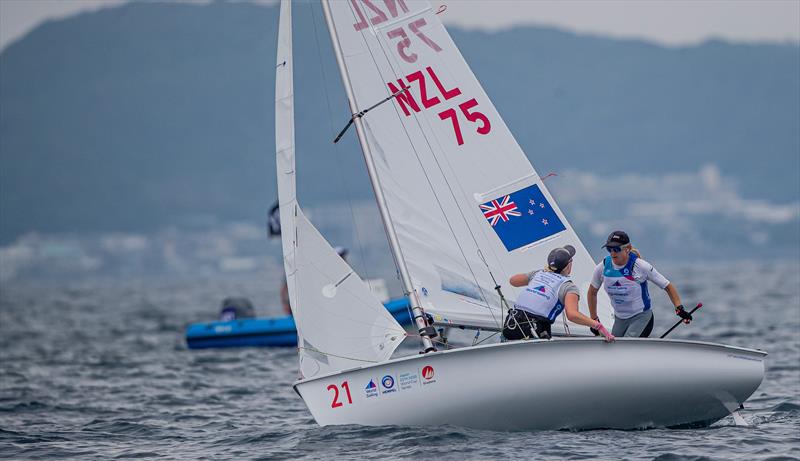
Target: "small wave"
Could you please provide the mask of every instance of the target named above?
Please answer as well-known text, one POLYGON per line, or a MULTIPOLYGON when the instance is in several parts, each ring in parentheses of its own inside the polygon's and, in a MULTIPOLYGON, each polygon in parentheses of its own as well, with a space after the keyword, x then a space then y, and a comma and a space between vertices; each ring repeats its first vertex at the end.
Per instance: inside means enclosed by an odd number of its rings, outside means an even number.
POLYGON ((773 407, 770 411, 777 412, 788 412, 792 413, 800 410, 800 405, 793 403, 787 402, 783 402, 773 407))
POLYGON ((674 453, 665 453, 653 458, 653 461, 714 461, 713 459, 705 456, 687 456, 674 453))

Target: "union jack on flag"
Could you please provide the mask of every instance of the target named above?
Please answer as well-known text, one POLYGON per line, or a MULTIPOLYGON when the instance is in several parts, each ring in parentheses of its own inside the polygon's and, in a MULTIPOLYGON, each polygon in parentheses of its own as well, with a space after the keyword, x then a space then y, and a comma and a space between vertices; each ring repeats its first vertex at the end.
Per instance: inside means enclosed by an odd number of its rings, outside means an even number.
POLYGON ((534 184, 527 187, 479 204, 481 212, 491 226, 494 232, 509 252, 529 245, 564 231, 566 228, 538 185, 534 184))
POLYGON ((521 212, 517 211, 517 206, 511 199, 510 194, 503 197, 480 205, 484 215, 493 227, 501 220, 505 222, 509 221, 509 216, 522 216, 521 212))

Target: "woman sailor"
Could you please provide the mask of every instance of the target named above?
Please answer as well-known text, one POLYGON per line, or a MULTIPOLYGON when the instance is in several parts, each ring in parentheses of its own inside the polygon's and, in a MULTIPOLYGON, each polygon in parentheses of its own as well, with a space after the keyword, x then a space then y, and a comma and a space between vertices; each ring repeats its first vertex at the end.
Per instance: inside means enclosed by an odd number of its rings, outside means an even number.
POLYGON ((654 321, 648 289, 647 282, 651 281, 666 292, 675 307, 676 313, 686 324, 692 320, 691 314, 685 311, 676 287, 662 275, 649 263, 641 258, 637 250, 632 247, 628 235, 622 231, 614 231, 608 237, 604 246, 610 254, 601 263, 596 266, 587 295, 589 313, 593 319, 597 319, 597 293, 602 284, 609 297, 615 313, 615 320, 612 330, 612 335, 630 337, 648 337, 652 330, 654 321))
POLYGON ((554 249, 549 253, 546 268, 529 273, 514 274, 508 281, 512 286, 525 288, 510 311, 503 330, 504 338, 513 340, 534 337, 534 331, 539 338, 548 339, 552 336, 551 325, 562 311, 566 311, 567 318, 572 322, 590 327, 602 333, 608 341, 614 341, 614 336, 597 320, 593 320, 578 311, 579 290, 569 278, 573 264, 572 260, 576 249, 569 244, 564 247, 554 249))

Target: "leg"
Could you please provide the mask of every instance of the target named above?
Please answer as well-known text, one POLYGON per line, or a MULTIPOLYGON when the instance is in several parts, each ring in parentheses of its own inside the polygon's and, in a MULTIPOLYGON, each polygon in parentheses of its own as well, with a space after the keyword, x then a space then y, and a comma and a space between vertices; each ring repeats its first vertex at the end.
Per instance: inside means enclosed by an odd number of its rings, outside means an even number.
POLYGON ((626 330, 627 332, 628 324, 629 320, 620 318, 615 316, 614 319, 614 324, 612 328, 612 334, 617 337, 625 336, 626 330))
POLYGON ((646 328, 653 318, 653 314, 651 310, 649 310, 638 314, 628 319, 629 324, 627 330, 624 335, 626 337, 641 337, 646 328))
POLYGON ((535 318, 535 329, 537 337, 541 339, 552 339, 551 327, 551 323, 549 320, 542 318, 535 318))
POLYGON ((509 315, 504 326, 502 334, 507 340, 517 340, 534 337, 531 329, 530 322, 527 316, 524 312, 514 309, 513 314, 509 315))
POLYGON ((644 338, 648 338, 652 332, 652 331, 654 324, 654 315, 651 310, 651 314, 650 319, 647 325, 644 330, 640 335, 640 337, 644 338))

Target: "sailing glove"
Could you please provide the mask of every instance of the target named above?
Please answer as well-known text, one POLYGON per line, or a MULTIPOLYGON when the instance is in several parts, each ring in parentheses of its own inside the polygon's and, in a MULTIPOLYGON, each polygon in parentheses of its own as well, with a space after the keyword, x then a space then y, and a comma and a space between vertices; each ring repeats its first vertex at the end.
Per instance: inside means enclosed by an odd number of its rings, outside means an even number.
POLYGON ((594 326, 594 329, 604 336, 606 342, 612 342, 615 340, 615 336, 608 331, 602 324, 602 323, 598 321, 594 326))
POLYGON ((675 308, 676 315, 680 317, 683 321, 685 324, 689 324, 693 319, 692 315, 691 314, 685 310, 683 305, 680 305, 675 308))

